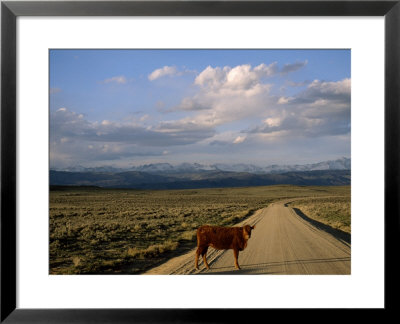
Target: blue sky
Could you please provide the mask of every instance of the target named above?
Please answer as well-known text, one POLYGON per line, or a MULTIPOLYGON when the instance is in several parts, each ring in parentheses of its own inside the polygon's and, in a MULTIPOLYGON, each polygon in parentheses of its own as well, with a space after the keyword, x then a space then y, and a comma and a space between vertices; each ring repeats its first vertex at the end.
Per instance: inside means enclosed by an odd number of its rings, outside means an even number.
POLYGON ((303 164, 350 156, 350 50, 50 50, 50 167, 60 169, 73 166, 106 166, 125 167, 150 163, 165 162, 176 164, 185 162, 212 163, 248 163, 262 166, 272 164, 303 164))

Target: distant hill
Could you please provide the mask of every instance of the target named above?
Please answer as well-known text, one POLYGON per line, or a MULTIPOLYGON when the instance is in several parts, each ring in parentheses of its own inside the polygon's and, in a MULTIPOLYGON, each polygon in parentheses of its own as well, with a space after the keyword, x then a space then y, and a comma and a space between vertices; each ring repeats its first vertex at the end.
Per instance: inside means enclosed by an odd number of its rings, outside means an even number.
POLYGON ((165 173, 162 175, 149 172, 138 171, 120 172, 74 172, 50 170, 50 186, 93 186, 107 188, 157 189, 180 189, 203 188, 230 187, 259 186, 283 184, 300 185, 349 185, 351 182, 351 170, 326 170, 304 171, 295 171, 280 173, 259 174, 247 172, 237 172, 213 170, 203 170, 197 171, 189 168, 184 172, 165 173))

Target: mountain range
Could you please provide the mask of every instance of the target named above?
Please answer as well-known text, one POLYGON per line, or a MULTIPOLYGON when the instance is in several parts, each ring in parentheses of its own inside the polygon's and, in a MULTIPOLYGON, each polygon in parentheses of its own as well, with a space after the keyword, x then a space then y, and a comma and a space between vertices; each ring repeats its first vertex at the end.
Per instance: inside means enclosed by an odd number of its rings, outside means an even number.
POLYGON ((338 160, 322 162, 314 164, 289 166, 275 166, 261 167, 245 164, 222 164, 204 165, 196 163, 191 164, 185 163, 176 166, 166 163, 149 164, 136 167, 129 170, 111 168, 84 168, 79 171, 67 170, 50 170, 50 186, 94 186, 108 188, 162 189, 178 189, 201 188, 230 187, 256 186, 281 184, 304 185, 349 185, 351 177, 350 164, 350 159, 343 158, 338 160))
POLYGON ((134 171, 156 174, 169 174, 193 172, 214 171, 243 172, 258 174, 283 173, 289 172, 302 171, 333 170, 351 170, 351 159, 343 157, 339 159, 320 162, 312 164, 298 165, 277 165, 259 166, 251 164, 235 164, 219 163, 211 164, 189 163, 183 163, 175 165, 168 163, 161 163, 147 164, 136 166, 129 168, 116 168, 111 166, 93 167, 87 167, 77 166, 60 169, 53 169, 56 171, 81 172, 110 172, 114 173, 134 171))

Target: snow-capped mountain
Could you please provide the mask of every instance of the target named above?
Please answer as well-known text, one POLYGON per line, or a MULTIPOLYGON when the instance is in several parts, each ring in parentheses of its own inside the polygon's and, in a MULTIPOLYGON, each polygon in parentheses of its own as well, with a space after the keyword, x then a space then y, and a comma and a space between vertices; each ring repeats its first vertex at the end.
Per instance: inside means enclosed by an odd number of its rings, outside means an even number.
POLYGON ((303 171, 334 170, 351 170, 351 159, 345 157, 335 160, 325 161, 312 164, 298 165, 277 165, 259 166, 251 164, 238 163, 238 164, 217 163, 213 164, 187 163, 183 163, 175 165, 168 163, 160 163, 146 164, 124 169, 108 166, 87 168, 79 166, 64 169, 61 171, 78 172, 101 172, 114 173, 119 172, 134 171, 158 174, 191 173, 195 173, 211 171, 243 172, 255 174, 276 174, 288 172, 303 171))
POLYGON ((336 160, 326 161, 312 164, 298 165, 271 165, 263 167, 250 164, 224 164, 220 163, 207 165, 196 163, 184 163, 176 165, 175 166, 168 163, 162 163, 150 164, 134 167, 130 170, 153 173, 186 173, 190 172, 213 171, 243 172, 259 174, 280 173, 295 171, 306 171, 329 170, 351 170, 351 159, 347 158, 342 158, 336 160))

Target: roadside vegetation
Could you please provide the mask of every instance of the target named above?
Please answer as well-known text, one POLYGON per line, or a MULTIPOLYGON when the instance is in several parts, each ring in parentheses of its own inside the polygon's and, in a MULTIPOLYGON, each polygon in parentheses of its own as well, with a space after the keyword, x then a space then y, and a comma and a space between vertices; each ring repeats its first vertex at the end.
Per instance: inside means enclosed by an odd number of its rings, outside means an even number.
POLYGON ((298 197, 310 197, 310 199, 301 200, 295 203, 304 203, 298 207, 311 218, 312 205, 322 202, 324 207, 319 210, 319 214, 345 214, 345 208, 337 209, 340 204, 345 205, 350 203, 350 187, 305 187, 284 185, 280 186, 212 189, 166 190, 124 190, 116 189, 52 187, 50 194, 49 240, 50 246, 50 274, 105 274, 140 273, 162 262, 171 257, 194 248, 196 244, 196 229, 203 224, 233 226, 253 214, 256 210, 266 207, 272 202, 285 198, 298 197), (336 196, 337 202, 315 197, 336 196))
POLYGON ((343 197, 312 198, 309 198, 295 201, 289 204, 292 207, 298 209, 308 217, 336 229, 351 234, 351 207, 350 194, 343 197))

